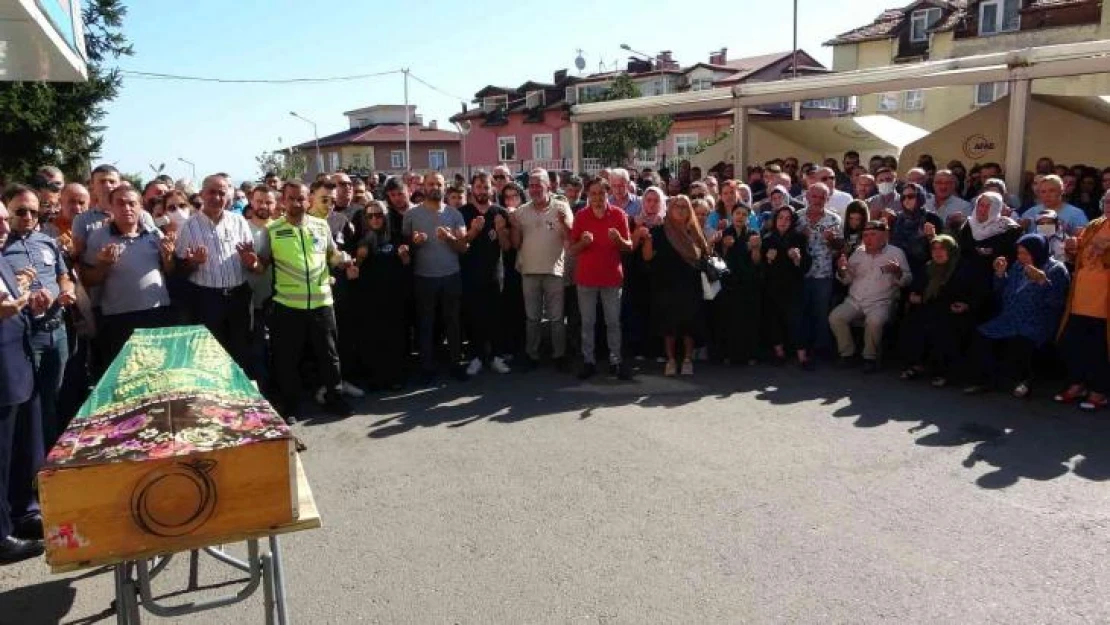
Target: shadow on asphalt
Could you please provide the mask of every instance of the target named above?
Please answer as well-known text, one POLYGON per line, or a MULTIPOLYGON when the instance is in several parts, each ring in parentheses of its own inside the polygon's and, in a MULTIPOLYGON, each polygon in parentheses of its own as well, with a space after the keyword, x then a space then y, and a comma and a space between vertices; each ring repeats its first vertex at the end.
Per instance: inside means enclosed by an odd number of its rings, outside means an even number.
POLYGON ((637 406, 675 409, 708 397, 726 399, 735 394, 751 394, 755 399, 782 406, 813 401, 833 407, 831 415, 865 429, 898 423, 906 424, 908 433, 916 435, 915 444, 930 447, 970 447, 962 466, 988 465, 995 469, 977 478, 979 487, 991 489, 1006 488, 1022 479, 1049 480, 1070 473, 1092 481, 1110 481, 1110 422, 1101 415, 1088 415, 1046 399, 1017 400, 1005 395, 965 397, 956 389, 933 389, 924 382, 904 382, 885 372, 872 376, 829 368, 812 375, 793 368, 752 367, 732 368, 699 364, 697 375, 689 378, 662 378, 655 365, 646 364, 633 382, 616 382, 600 374, 589 383, 581 383, 570 374, 556 374, 548 370, 502 377, 487 374, 467 383, 449 382, 425 388, 408 388, 405 393, 369 395, 358 407, 359 413, 371 415, 369 438, 381 439, 403 434, 417 428, 442 426, 458 429, 479 421, 507 424, 550 415, 576 411, 581 420, 593 418, 601 409, 637 406))
MULTIPOLYGON (((103 568, 90 571, 76 577, 60 578, 39 584, 15 588, 0 593, 0 625, 12 625, 30 623, 61 624, 72 608, 77 592, 76 585, 79 581, 106 573, 111 574, 112 568, 103 568)), ((104 621, 114 615, 114 610, 110 607, 101 613, 76 620, 65 621, 65 625, 89 625, 104 621)))

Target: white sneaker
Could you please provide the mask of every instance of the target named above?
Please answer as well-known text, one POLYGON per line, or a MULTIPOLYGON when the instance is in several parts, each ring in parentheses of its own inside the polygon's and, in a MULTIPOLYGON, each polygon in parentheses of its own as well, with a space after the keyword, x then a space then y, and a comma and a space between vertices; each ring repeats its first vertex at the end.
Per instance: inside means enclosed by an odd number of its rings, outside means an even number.
POLYGON ((666 363, 664 371, 664 375, 667 377, 672 377, 676 375, 677 370, 677 366, 675 360, 666 360, 666 363))
POLYGON ((317 391, 315 394, 315 398, 316 402, 320 405, 324 405, 326 402, 326 388, 322 386, 317 391))
POLYGON ((357 399, 365 397, 365 392, 356 386, 346 381, 343 381, 340 388, 340 393, 357 399))
POLYGON ((465 372, 470 376, 475 376, 482 370, 483 366, 481 360, 478 358, 474 358, 469 364, 465 372))
POLYGON ((510 368, 504 361, 501 357, 497 357, 495 356, 492 361, 491 366, 492 370, 499 374, 507 374, 511 372, 510 368))
POLYGON ((694 372, 693 369, 693 362, 690 360, 686 360, 682 363, 681 370, 681 375, 686 376, 692 376, 694 372))

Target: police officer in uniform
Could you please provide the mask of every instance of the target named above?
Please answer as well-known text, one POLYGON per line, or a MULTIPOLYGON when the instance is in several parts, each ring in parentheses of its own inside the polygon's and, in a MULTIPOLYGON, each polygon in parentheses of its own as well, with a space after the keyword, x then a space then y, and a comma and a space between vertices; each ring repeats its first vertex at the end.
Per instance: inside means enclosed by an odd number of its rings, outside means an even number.
MULTIPOLYGON (((43 528, 33 484, 35 474, 41 465, 43 457, 41 426, 30 347, 28 308, 34 314, 41 314, 49 304, 49 297, 40 292, 33 295, 22 288, 10 264, 0 256, 0 565, 13 563, 39 556, 43 553, 43 528)), ((5 210, 0 203, 0 223, 7 219, 5 210)))
POLYGON ((57 403, 69 354, 67 333, 64 317, 64 307, 76 303, 75 286, 68 274, 61 250, 53 238, 36 230, 41 218, 39 200, 31 188, 15 185, 5 193, 12 229, 5 244, 0 245, 3 255, 15 271, 26 271, 33 274, 29 291, 33 293, 44 289, 54 303, 46 313, 31 320, 31 343, 38 391, 43 419, 43 433, 47 450, 56 442, 66 424, 59 419, 57 403))
POLYGON ((348 278, 357 279, 358 269, 351 258, 337 249, 327 221, 307 214, 310 204, 308 188, 298 182, 286 182, 282 190, 282 201, 286 209, 285 216, 269 225, 265 244, 258 252, 261 261, 273 265, 273 308, 270 319, 271 347, 276 386, 279 390, 282 413, 288 423, 295 424, 300 407, 302 381, 299 372, 300 359, 307 343, 312 348, 326 392, 325 410, 338 416, 349 416, 354 413, 340 394, 342 381, 337 346, 337 334, 329 266, 344 266, 348 278))

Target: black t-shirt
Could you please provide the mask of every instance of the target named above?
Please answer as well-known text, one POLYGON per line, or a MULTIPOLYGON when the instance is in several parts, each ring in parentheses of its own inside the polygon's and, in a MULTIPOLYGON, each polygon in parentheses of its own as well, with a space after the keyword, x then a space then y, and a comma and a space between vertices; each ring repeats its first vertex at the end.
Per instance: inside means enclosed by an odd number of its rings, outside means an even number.
MULTIPOLYGON (((485 222, 481 234, 471 242, 461 261, 464 280, 475 283, 498 281, 498 268, 502 259, 502 251, 495 226, 496 217, 501 216, 507 223, 509 218, 506 210, 495 204, 489 207, 483 215, 485 222)), ((480 215, 476 206, 469 203, 460 208, 467 230, 469 230, 474 219, 480 215)))

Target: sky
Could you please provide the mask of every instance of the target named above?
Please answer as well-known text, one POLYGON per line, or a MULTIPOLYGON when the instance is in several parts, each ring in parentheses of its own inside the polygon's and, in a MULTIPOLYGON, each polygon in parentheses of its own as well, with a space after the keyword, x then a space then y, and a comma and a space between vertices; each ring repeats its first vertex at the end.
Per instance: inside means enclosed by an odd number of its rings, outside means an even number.
MULTIPOLYGON (((128 9, 123 29, 136 54, 116 62, 124 70, 231 79, 277 79, 360 75, 406 68, 439 91, 410 80, 410 102, 425 119, 450 128, 448 118, 486 84, 516 86, 528 80, 551 81, 553 71, 566 68, 574 73, 574 60, 581 49, 589 73, 628 59, 620 44, 650 54, 669 49, 683 66, 708 59, 709 52, 727 46, 729 59, 792 49, 792 10, 789 2, 770 3, 747 0, 719 3, 610 0, 604 3, 570 0, 547 4, 518 0, 427 1, 412 4, 379 0, 319 0, 297 3, 286 0, 192 0, 188 2, 123 0, 128 9)), ((403 78, 400 73, 354 81, 300 84, 227 84, 126 78, 119 97, 107 106, 105 141, 100 160, 149 179, 160 164, 174 178, 192 177, 192 169, 179 158, 195 162, 197 177, 222 170, 238 181, 259 178, 256 155, 313 139, 313 126, 290 115, 291 110, 317 123, 320 137, 348 128, 344 111, 375 104, 403 104, 403 78)), ((898 0, 799 0, 798 46, 831 68, 832 50, 820 44, 843 31, 871 22, 883 9, 906 3, 898 0)))

